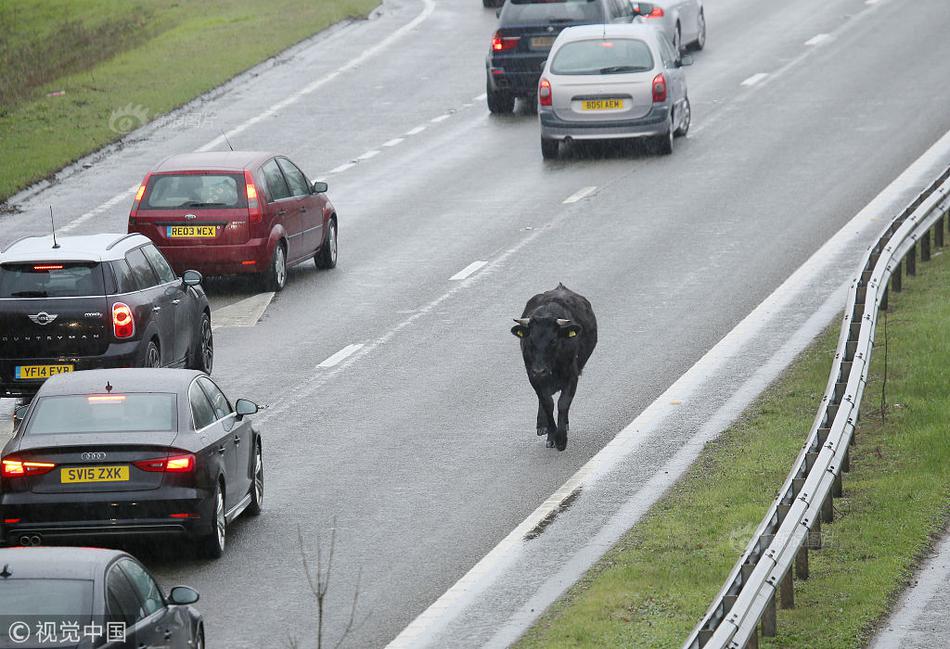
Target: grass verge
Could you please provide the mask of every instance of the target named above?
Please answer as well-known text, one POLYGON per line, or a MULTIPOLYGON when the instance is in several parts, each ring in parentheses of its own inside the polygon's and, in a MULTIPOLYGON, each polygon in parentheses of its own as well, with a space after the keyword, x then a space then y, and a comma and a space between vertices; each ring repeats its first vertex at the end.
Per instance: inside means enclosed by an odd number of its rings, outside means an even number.
POLYGON ((69 163, 117 139, 140 124, 185 103, 324 28, 347 17, 365 16, 380 0, 148 0, 44 0, 10 0, 0 4, 0 30, 6 37, 0 44, 0 203, 25 186, 47 177, 69 163))
MULTIPOLYGON (((870 381, 865 392, 856 446, 852 450, 851 472, 844 479, 844 497, 835 500, 835 523, 823 527, 824 549, 811 553, 811 578, 795 582, 796 609, 778 611, 778 637, 761 642, 762 647, 841 649, 863 647, 910 577, 920 557, 950 519, 950 388, 950 351, 945 327, 950 320, 950 256, 947 252, 920 266, 921 276, 905 282, 905 293, 892 294, 887 326, 886 416, 881 416, 884 338, 883 322, 879 325, 870 381)), ((837 337, 837 326, 820 337, 741 419, 706 448, 684 478, 594 568, 539 620, 517 645, 518 649, 584 647, 680 647, 723 583, 786 476, 810 426, 827 379, 837 337)))

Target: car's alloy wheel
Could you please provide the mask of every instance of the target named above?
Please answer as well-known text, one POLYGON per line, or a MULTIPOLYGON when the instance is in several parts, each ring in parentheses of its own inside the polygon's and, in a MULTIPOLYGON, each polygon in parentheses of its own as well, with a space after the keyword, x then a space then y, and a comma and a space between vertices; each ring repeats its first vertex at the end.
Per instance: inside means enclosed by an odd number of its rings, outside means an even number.
POLYGON ((220 558, 223 554, 226 546, 227 524, 224 501, 224 493, 219 483, 215 490, 213 498, 214 517, 213 528, 210 533, 203 537, 201 543, 201 550, 203 555, 209 558, 214 559, 220 558))
POLYGON ((284 287, 286 283, 287 273, 286 252, 282 243, 278 243, 275 247, 270 266, 265 276, 265 288, 275 293, 281 291, 284 287))
POLYGON ((195 643, 195 649, 205 649, 205 639, 204 634, 203 627, 199 627, 199 628, 195 643))
POLYGON ((264 487, 264 471, 261 447, 258 444, 255 454, 255 460, 253 480, 251 488, 251 503, 247 511, 252 515, 257 515, 261 513, 263 507, 264 487))
POLYGON ((698 35, 696 40, 691 45, 692 49, 701 50, 705 47, 707 34, 706 23, 704 13, 701 9, 698 19, 698 35))
POLYGON ((149 341, 145 353, 143 366, 147 368, 161 368, 161 356, 159 348, 154 341, 149 341))
POLYGON ((689 130, 691 122, 691 105, 688 96, 687 96, 681 109, 680 123, 674 134, 674 135, 679 137, 686 136, 689 130))
POLYGON ((337 224, 335 219, 331 219, 328 224, 327 240, 315 256, 315 263, 318 269, 331 269, 335 267, 337 263, 338 251, 338 231, 337 224))
POLYGON ((211 326, 210 319, 207 314, 203 314, 199 331, 199 336, 197 358, 197 365, 192 369, 197 369, 207 374, 211 374, 213 367, 214 354, 213 331, 211 326))

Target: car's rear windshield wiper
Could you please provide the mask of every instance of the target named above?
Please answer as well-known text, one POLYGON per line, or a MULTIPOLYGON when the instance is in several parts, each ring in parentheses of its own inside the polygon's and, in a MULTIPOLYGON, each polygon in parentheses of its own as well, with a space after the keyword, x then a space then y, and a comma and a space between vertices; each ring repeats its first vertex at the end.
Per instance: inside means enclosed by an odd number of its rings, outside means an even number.
POLYGON ((555 24, 569 23, 576 22, 573 18, 551 18, 547 21, 550 23, 555 24))
POLYGON ((20 291, 16 292, 12 292, 11 297, 35 298, 44 297, 48 297, 48 293, 44 291, 20 291))
POLYGON ((616 66, 612 66, 601 68, 599 71, 600 74, 613 74, 617 73, 640 72, 647 71, 651 68, 641 66, 621 65, 616 66))
POLYGON ((191 202, 187 204, 187 207, 199 208, 200 207, 213 207, 220 206, 225 207, 229 205, 227 203, 219 202, 191 202))

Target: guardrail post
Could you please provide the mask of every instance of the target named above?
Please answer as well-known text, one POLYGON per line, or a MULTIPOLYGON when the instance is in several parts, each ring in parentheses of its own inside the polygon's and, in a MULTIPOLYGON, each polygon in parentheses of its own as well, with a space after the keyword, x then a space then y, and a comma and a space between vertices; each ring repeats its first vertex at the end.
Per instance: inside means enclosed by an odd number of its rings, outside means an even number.
POLYGON ((786 609, 794 608, 794 586, 792 569, 790 568, 781 581, 780 586, 780 604, 781 608, 786 609))
POLYGON ((923 262, 930 261, 931 258, 930 231, 928 230, 923 233, 922 238, 920 241, 921 247, 921 261, 923 262))
MULTIPOLYGON (((833 497, 829 494, 822 503, 821 508, 821 521, 827 523, 833 522, 833 497)), ((819 548, 820 546, 820 540, 819 542, 819 548)))
POLYGON ((761 621, 761 629, 763 637, 775 637, 777 624, 776 615, 776 609, 775 596, 774 592, 770 597, 762 616, 761 621))
POLYGON ((821 532, 821 516, 814 519, 812 527, 809 531, 807 543, 810 549, 819 549, 822 547, 821 532))
POLYGON ((749 639, 746 645, 746 649, 758 649, 759 645, 758 640, 758 626, 749 639))
POLYGON ((880 302, 879 309, 886 311, 888 308, 888 289, 886 286, 885 288, 880 302))
POLYGON ((917 243, 915 242, 910 248, 905 258, 906 268, 906 272, 908 276, 916 276, 916 261, 917 243))
MULTIPOLYGON (((850 472, 850 448, 846 448, 842 459, 841 466, 841 472, 850 472)), ((851 439, 853 444, 854 435, 853 433, 851 439)))
POLYGON ((902 262, 898 261, 896 265, 892 275, 891 282, 891 288, 895 292, 901 292, 902 286, 902 262))
POLYGON ((809 569, 808 546, 809 541, 806 539, 797 552, 795 559, 795 575, 798 579, 805 580, 809 579, 809 569))
POLYGON ((832 493, 833 497, 842 497, 843 493, 843 485, 842 474, 839 472, 835 477, 833 484, 832 493))
POLYGON ((934 230, 935 246, 939 248, 944 246, 944 215, 941 215, 935 223, 934 230))

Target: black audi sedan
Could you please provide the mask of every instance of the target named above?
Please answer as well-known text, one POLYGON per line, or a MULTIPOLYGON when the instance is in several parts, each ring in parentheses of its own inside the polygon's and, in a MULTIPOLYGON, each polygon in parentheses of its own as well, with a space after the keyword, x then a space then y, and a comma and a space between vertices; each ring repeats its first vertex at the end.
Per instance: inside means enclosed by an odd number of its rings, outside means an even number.
POLYGON ((233 405, 210 377, 198 371, 123 368, 59 374, 45 382, 29 406, 24 406, 21 423, 0 454, 0 541, 9 544, 31 545, 111 537, 125 540, 135 536, 177 535, 196 543, 202 555, 216 559, 224 553, 228 525, 244 511, 260 514, 263 500, 264 480, 261 437, 246 417, 258 411, 255 403, 239 398, 233 405))
POLYGON ((51 647, 75 649, 141 649, 146 648, 205 649, 205 638, 202 616, 190 605, 198 601, 198 593, 187 586, 176 586, 166 595, 145 567, 132 556, 121 551, 92 548, 0 548, 0 648, 17 647, 51 647))
POLYGON ((0 254, 0 396, 31 397, 46 378, 59 373, 107 367, 185 367, 211 373, 213 362, 213 340, 209 302, 201 286, 202 274, 187 270, 180 279, 148 238, 135 234, 99 234, 82 236, 25 237, 7 246, 0 254))

